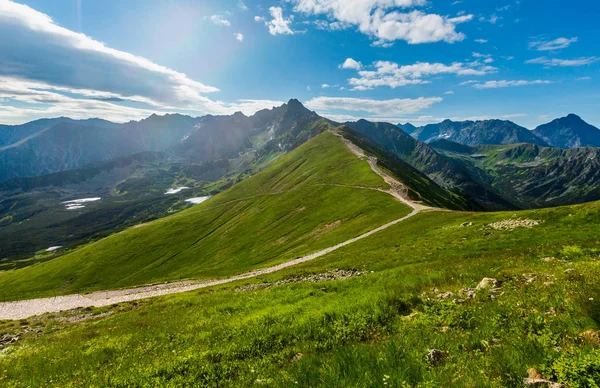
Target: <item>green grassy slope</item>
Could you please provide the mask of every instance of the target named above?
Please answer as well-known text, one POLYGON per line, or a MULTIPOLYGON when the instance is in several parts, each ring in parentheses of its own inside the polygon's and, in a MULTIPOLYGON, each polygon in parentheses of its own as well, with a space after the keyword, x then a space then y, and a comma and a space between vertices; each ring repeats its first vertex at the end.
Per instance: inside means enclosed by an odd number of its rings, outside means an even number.
POLYGON ((0 273, 0 287, 9 298, 24 297, 121 287, 184 278, 207 278, 227 276, 285 261, 341 242, 409 213, 410 209, 386 194, 374 190, 344 187, 348 186, 385 187, 384 181, 371 170, 366 162, 358 160, 335 135, 323 133, 280 159, 267 169, 219 194, 204 203, 174 215, 136 228, 132 228, 97 242, 83 246, 75 251, 51 261, 18 270, 0 273))
POLYGON ((444 208, 454 210, 483 210, 475 202, 441 187, 434 182, 425 175, 384 148, 373 141, 369 141, 367 137, 359 135, 348 127, 342 127, 337 129, 348 139, 368 153, 377 157, 378 164, 401 182, 409 189, 408 194, 410 198, 416 201, 421 201, 430 206, 444 208))
POLYGON ((251 282, 275 281, 293 275, 321 272, 331 268, 358 268, 367 274, 341 281, 287 284, 253 291, 238 292, 233 289, 246 282, 100 309, 0 324, 0 332, 16 333, 30 328, 21 341, 9 346, 0 357, 0 376, 6 386, 254 386, 427 387, 496 387, 521 386, 529 368, 535 368, 547 378, 576 387, 591 387, 600 385, 600 271, 597 235, 600 230, 600 203, 522 212, 484 213, 427 212, 317 260, 251 282), (459 289, 476 286, 484 276, 504 281, 498 292, 478 291, 472 300, 458 294, 459 289), (487 226, 491 223, 519 217, 543 221, 532 228, 497 230, 487 226), (429 349, 441 349, 447 356, 438 364, 428 362, 426 356, 429 349), (71 323, 64 319, 86 318, 85 314, 97 314, 87 321, 71 323), (436 295, 441 292, 456 293, 444 300, 436 295))

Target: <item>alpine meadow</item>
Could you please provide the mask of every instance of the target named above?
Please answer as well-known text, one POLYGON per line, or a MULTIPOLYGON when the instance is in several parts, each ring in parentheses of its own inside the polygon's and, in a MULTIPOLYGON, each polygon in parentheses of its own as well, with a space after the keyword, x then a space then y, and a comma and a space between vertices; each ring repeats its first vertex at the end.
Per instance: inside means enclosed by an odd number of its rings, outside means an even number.
POLYGON ((554 2, 551 7, 532 0, 282 0, 70 1, 0 0, 0 387, 18 387, 600 387, 600 82, 600 57, 597 52, 599 4, 581 0, 554 2))

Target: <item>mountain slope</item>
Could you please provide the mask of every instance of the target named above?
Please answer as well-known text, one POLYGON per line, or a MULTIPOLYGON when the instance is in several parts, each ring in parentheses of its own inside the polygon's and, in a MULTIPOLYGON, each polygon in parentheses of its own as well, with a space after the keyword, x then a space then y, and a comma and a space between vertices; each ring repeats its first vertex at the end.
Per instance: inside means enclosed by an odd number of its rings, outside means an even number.
MULTIPOLYGON (((472 179, 468 172, 452 160, 438 153, 426 144, 416 140, 393 124, 385 123, 374 123, 364 120, 360 120, 356 122, 346 123, 356 134, 371 141, 424 174, 442 188, 452 191, 462 197, 468 202, 475 203, 479 209, 495 210, 516 208, 516 206, 492 191, 487 187, 472 179)), ((466 207, 471 208, 471 204, 466 207)))
POLYGON ((573 388, 599 385, 600 353, 598 348, 599 268, 597 254, 600 225, 600 202, 582 205, 522 212, 478 213, 444 212, 424 213, 319 259, 255 279, 180 294, 91 309, 80 309, 17 321, 0 321, 0 332, 20 337, 16 343, 4 345, 0 365, 5 386, 63 387, 75 384, 97 386, 178 386, 237 387, 265 386, 282 387, 372 387, 395 386, 449 387, 521 387, 529 374, 543 374, 547 379, 573 388), (520 219, 541 221, 538 225, 507 230, 493 228, 494 224, 520 219), (495 287, 475 289, 484 277, 496 279, 486 281, 495 287), (442 359, 428 357, 437 353, 442 359))
POLYGON ((540 145, 547 145, 544 140, 535 135, 533 132, 510 121, 502 120, 466 121, 460 122, 456 122, 449 120, 445 120, 437 124, 431 124, 417 128, 410 134, 417 139, 427 143, 439 139, 444 139, 467 145, 498 144, 507 144, 528 143, 540 145))
POLYGON ((523 144, 499 146, 483 146, 471 147, 470 152, 458 152, 457 146, 447 144, 432 143, 432 145, 462 166, 475 179, 484 182, 508 199, 523 208, 549 207, 600 200, 600 150, 596 148, 577 148, 564 150, 556 148, 542 147, 530 144, 523 144))
POLYGON ((271 167, 201 204, 172 216, 134 228, 82 247, 73 252, 48 262, 18 270, 0 273, 0 288, 12 290, 17 293, 29 293, 57 291, 70 292, 79 289, 104 289, 190 277, 201 278, 222 276, 245 272, 249 269, 280 262, 333 245, 409 213, 409 209, 385 193, 370 188, 386 187, 381 177, 372 172, 367 163, 356 158, 337 137, 329 133, 323 133, 280 159, 271 167))
POLYGON ((572 148, 589 146, 594 147, 600 147, 600 130, 584 121, 578 116, 570 113, 567 117, 556 119, 549 123, 537 127, 534 132, 547 143, 553 147, 564 148, 572 148))
POLYGON ((373 155, 377 158, 378 165, 388 171, 400 181, 406 187, 408 196, 411 200, 422 202, 427 205, 434 207, 456 210, 482 210, 476 203, 439 186, 424 174, 385 148, 363 136, 358 135, 355 131, 345 125, 336 129, 347 139, 351 141, 367 153, 373 155))

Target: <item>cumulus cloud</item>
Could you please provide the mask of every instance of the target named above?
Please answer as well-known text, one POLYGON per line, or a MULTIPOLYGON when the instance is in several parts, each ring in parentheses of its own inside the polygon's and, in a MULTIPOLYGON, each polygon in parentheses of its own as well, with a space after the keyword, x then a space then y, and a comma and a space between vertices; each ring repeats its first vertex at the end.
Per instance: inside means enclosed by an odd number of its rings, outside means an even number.
POLYGON ((237 4, 237 7, 241 10, 245 11, 249 10, 249 9, 245 3, 241 0, 239 0, 237 4))
POLYGON ((493 80, 495 81, 488 81, 484 83, 477 83, 472 86, 478 89, 490 89, 497 88, 516 87, 530 85, 549 84, 553 81, 543 80, 535 80, 531 81, 523 80, 497 80, 499 81, 493 80))
POLYGON ((353 86, 353 90, 369 90, 378 87, 386 86, 391 88, 395 88, 408 85, 425 84, 432 82, 425 78, 427 77, 446 74, 451 74, 463 76, 481 76, 496 72, 497 68, 482 63, 478 61, 463 63, 456 62, 449 65, 438 63, 418 62, 414 64, 401 66, 393 62, 385 61, 378 61, 373 64, 374 70, 363 70, 358 72, 358 77, 348 79, 349 84, 353 86))
POLYGON ((393 8, 412 8, 426 5, 426 0, 289 0, 295 4, 294 10, 310 15, 323 15, 344 25, 358 26, 359 31, 376 39, 381 42, 385 41, 390 42, 402 40, 411 44, 415 44, 444 41, 449 43, 461 41, 465 38, 464 34, 456 31, 456 25, 472 20, 473 15, 462 15, 454 18, 426 13, 419 10, 400 12, 393 8))
MULTIPOLYGON (((289 27, 292 22, 292 18, 283 18, 283 11, 281 7, 270 7, 269 10, 272 20, 268 21, 265 21, 265 24, 268 28, 270 34, 274 35, 283 34, 287 34, 291 35, 295 32, 289 27)), ((254 21, 257 21, 256 16, 254 21)))
POLYGON ((265 18, 261 16, 255 16, 254 19, 255 22, 264 22, 265 20, 265 18))
POLYGON ((593 63, 598 62, 600 59, 599 57, 585 57, 574 59, 560 59, 554 58, 541 57, 529 60, 524 63, 529 64, 541 64, 547 66, 572 67, 589 65, 593 63))
POLYGON ((569 47, 573 43, 577 42, 578 38, 576 37, 570 38, 566 38, 562 37, 552 40, 542 39, 538 39, 534 40, 529 43, 529 48, 534 49, 540 51, 551 51, 563 49, 569 47))
MULTIPOLYGON (((252 105, 247 102, 229 104, 209 99, 205 94, 217 92, 218 88, 190 79, 187 75, 157 64, 145 58, 111 48, 81 33, 77 33, 57 25, 50 17, 27 6, 4 0, 0 4, 0 36, 12 38, 0 40, 0 72, 3 104, 14 107, 2 106, 3 117, 15 117, 19 111, 44 112, 48 115, 55 114, 97 116, 123 119, 138 118, 150 112, 170 112, 174 111, 221 114, 234 113, 240 103, 246 108, 252 105), (15 102, 28 105, 15 108, 15 102), (133 102, 138 109, 131 108, 133 102)), ((272 106, 268 100, 261 108, 272 106)))
POLYGON ((343 69, 352 69, 359 70, 362 68, 362 64, 359 62, 351 58, 347 58, 339 67, 343 69))
POLYGON ((398 99, 378 100, 357 98, 335 97, 316 97, 306 103, 306 107, 318 111, 328 111, 337 110, 355 112, 365 112, 378 115, 392 115, 413 114, 430 107, 434 104, 442 101, 442 97, 432 97, 428 98, 420 97, 416 99, 398 99))
POLYGON ((244 40, 244 35, 240 32, 236 33, 234 35, 236 39, 237 40, 241 42, 244 40))
POLYGON ((210 18, 210 19, 214 24, 219 25, 227 26, 231 26, 231 25, 230 21, 224 18, 220 15, 212 15, 210 18))

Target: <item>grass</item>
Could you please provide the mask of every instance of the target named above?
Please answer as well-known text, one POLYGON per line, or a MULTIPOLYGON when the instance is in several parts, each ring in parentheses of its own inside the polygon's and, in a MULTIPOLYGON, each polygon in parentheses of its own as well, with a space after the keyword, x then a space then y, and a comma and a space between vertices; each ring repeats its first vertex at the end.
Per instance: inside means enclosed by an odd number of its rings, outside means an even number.
POLYGON ((576 387, 591 387, 600 385, 600 296, 597 234, 600 230, 600 202, 583 205, 514 213, 425 213, 314 261, 249 282, 272 281, 299 274, 318 273, 331 268, 357 268, 368 273, 342 281, 289 284, 255 291, 237 292, 235 287, 250 281, 88 311, 70 312, 66 316, 112 312, 107 316, 70 324, 59 314, 0 324, 0 332, 18 333, 31 328, 18 343, 8 346, 0 355, 0 376, 5 386, 133 386, 247 386, 402 387, 407 386, 430 387, 446 386, 489 387, 521 386, 529 368, 535 368, 547 378, 576 387), (475 287, 484 276, 504 281, 499 292, 478 291, 475 298, 453 304, 462 288, 475 287), (544 221, 537 227, 498 231, 488 227, 489 223, 512 218, 528 218, 544 221), (433 348, 444 351, 446 356, 438 365, 427 361, 426 354, 433 348), (455 292, 455 296, 440 300, 438 292, 455 292))
MULTIPOLYGON (((422 387, 494 387, 521 386, 531 367, 550 380, 572 387, 600 387, 600 246, 596 237, 600 231, 600 202, 581 205, 519 212, 478 213, 460 212, 426 212, 320 258, 262 277, 190 292, 93 309, 85 309, 22 320, 0 322, 0 333, 19 334, 21 340, 0 350, 0 385, 11 387, 46 386, 69 387, 225 386, 422 387), (320 273, 334 269, 357 269, 365 274, 344 280, 313 283, 292 283, 249 291, 238 291, 239 286, 320 273), (489 227, 493 222, 522 218, 542 221, 534 227, 499 230, 489 227), (498 291, 480 290, 470 299, 459 290, 476 287, 484 276, 503 281, 498 291), (445 352, 439 363, 426 359, 430 348, 445 352), (441 292, 453 292, 449 298, 439 298, 441 292)), ((0 286, 28 290, 67 285, 64 291, 93 280, 91 289, 182 276, 220 276, 282 261, 336 242, 407 213, 408 209, 378 191, 344 186, 380 187, 384 182, 354 156, 333 135, 326 133, 301 147, 300 151, 283 156, 275 165, 197 207, 137 229, 127 231, 51 261, 0 275, 0 286), (164 261, 165 251, 176 255, 164 261)))
POLYGON ((367 163, 356 158, 337 137, 329 133, 324 133, 279 159, 270 167, 197 206, 137 228, 132 228, 85 246, 53 260, 17 270, 0 273, 0 286, 7 299, 11 299, 121 287, 186 278, 211 278, 228 276, 279 263, 341 242, 409 213, 410 209, 387 194, 368 189, 386 186, 382 178, 372 172, 367 163))

